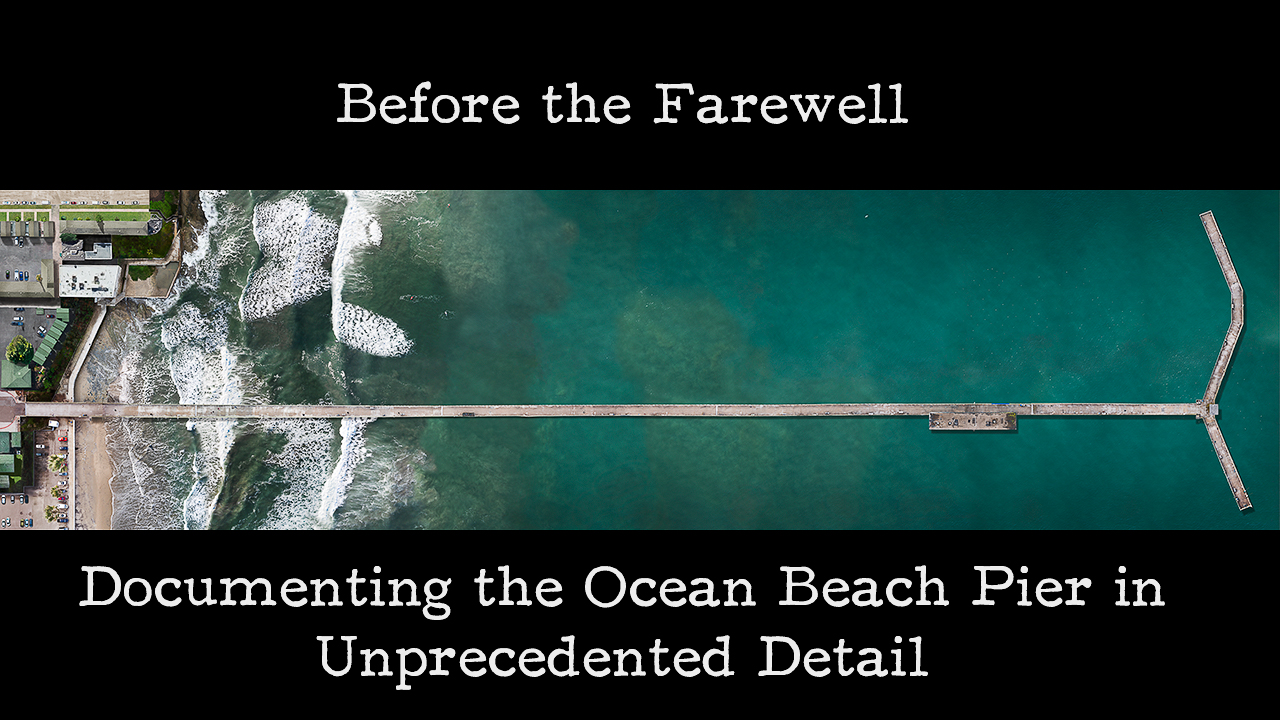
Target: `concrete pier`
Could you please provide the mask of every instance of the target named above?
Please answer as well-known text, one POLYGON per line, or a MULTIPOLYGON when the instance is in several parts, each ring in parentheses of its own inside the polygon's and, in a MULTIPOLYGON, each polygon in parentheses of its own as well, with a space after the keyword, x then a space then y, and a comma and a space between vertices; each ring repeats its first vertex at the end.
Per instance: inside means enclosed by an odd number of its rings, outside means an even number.
POLYGON ((604 417, 929 417, 930 430, 1016 431, 1018 416, 1191 416, 1202 420, 1240 510, 1250 509, 1251 504, 1217 422, 1217 397, 1244 325, 1244 293, 1211 211, 1200 215, 1231 293, 1231 321, 1204 396, 1192 403, 871 403, 769 404, 636 404, 590 405, 149 405, 72 402, 14 403, 14 414, 33 417, 96 418, 212 419, 235 418, 341 418, 604 417))
POLYGON ((1096 416, 1169 415, 1204 417, 1208 409, 1200 404, 1078 403, 970 404, 938 403, 791 404, 630 404, 608 405, 200 405, 141 405, 129 404, 50 402, 25 404, 24 414, 32 417, 200 419, 243 418, 345 418, 447 417, 877 417, 957 415, 1005 416, 1012 413, 1033 416, 1096 416))
POLYGON ((1229 367, 1244 326, 1244 296, 1243 289, 1212 212, 1208 210, 1200 216, 1230 291, 1231 303, 1231 319, 1219 354, 1213 369, 1201 404, 1212 410, 1204 415, 1204 424, 1239 509, 1243 511, 1252 507, 1248 496, 1217 422, 1218 394, 1229 367))

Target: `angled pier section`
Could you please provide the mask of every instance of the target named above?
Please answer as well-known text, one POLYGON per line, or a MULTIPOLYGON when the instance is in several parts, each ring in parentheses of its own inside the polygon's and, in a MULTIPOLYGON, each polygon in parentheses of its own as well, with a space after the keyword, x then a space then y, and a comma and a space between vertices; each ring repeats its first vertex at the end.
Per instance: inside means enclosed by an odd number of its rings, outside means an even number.
POLYGON ((1206 408, 1211 410, 1204 415, 1204 424, 1240 511, 1252 508, 1251 503, 1216 420, 1216 412, 1218 395, 1244 326, 1244 296, 1241 284, 1212 212, 1208 211, 1199 216, 1212 245, 1230 291, 1231 301, 1231 320, 1201 403, 1206 408))

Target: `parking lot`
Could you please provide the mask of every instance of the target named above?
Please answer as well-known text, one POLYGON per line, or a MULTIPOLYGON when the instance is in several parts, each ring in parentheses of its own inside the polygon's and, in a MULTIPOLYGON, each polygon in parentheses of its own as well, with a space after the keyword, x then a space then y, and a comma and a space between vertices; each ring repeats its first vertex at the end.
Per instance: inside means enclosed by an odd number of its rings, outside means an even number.
POLYGON ((51 491, 54 487, 65 488, 69 494, 70 486, 60 484, 70 478, 53 473, 48 467, 48 458, 50 454, 68 455, 59 449, 69 444, 58 439, 64 437, 67 429, 65 425, 60 428, 41 428, 36 431, 35 445, 45 445, 34 450, 39 455, 23 459, 33 470, 34 485, 25 488, 25 492, 10 492, 2 493, 4 501, 0 506, 0 530, 37 529, 54 529, 72 524, 70 509, 58 509, 58 513, 68 518, 68 523, 59 523, 56 516, 52 522, 46 519, 45 507, 72 504, 54 496, 51 491), (22 520, 32 520, 32 528, 23 527, 22 520), (27 502, 21 502, 25 493, 27 502))
POLYGON ((56 307, 29 305, 0 305, 0 340, 0 347, 6 348, 15 336, 22 335, 35 347, 39 346, 42 340, 37 331, 42 325, 47 331, 54 320, 46 316, 56 313, 56 307), (13 324, 15 317, 22 317, 23 326, 13 324))
POLYGON ((144 206, 149 204, 149 190, 0 190, 0 205, 6 200, 13 204, 24 202, 32 202, 49 205, 61 202, 69 204, 73 201, 80 203, 101 202, 113 205, 119 203, 127 205, 138 204, 144 206))
POLYGON ((52 260, 54 237, 2 237, 0 241, 0 271, 7 274, 6 280, 15 281, 20 279, 15 273, 20 270, 28 274, 28 282, 35 282, 36 275, 41 272, 40 260, 52 260))
MULTIPOLYGON (((26 521, 34 517, 32 509, 36 506, 35 499, 30 497, 30 490, 25 493, 4 492, 0 497, 3 501, 0 505, 0 530, 29 529, 25 526, 26 521), (23 502, 24 497, 32 502, 23 502)), ((32 520, 33 527, 39 524, 47 527, 49 523, 44 518, 44 506, 42 505, 39 510, 40 516, 38 521, 32 520)))

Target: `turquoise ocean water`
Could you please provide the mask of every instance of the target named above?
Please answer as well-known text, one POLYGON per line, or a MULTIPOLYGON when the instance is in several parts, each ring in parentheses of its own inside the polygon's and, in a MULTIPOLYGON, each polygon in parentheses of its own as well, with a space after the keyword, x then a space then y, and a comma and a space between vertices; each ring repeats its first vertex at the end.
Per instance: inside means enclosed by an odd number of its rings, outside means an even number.
POLYGON ((1256 511, 1238 512, 1203 427, 1190 418, 1024 418, 1013 434, 930 433, 924 418, 702 419, 492 419, 112 424, 116 527, 273 528, 1276 528, 1280 453, 1280 319, 1278 309, 1280 197, 1276 192, 594 191, 203 191, 208 226, 168 301, 120 305, 87 365, 97 396, 141 402, 409 403, 872 402, 1190 402, 1202 395, 1230 318, 1230 295, 1197 215, 1213 209, 1246 291, 1246 328, 1220 398, 1222 428, 1256 511))

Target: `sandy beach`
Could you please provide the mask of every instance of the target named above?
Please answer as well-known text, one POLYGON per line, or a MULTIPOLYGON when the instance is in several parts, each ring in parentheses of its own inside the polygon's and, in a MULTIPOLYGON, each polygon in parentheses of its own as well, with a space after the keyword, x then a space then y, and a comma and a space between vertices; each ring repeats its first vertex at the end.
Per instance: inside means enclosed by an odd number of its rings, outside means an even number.
POLYGON ((76 524, 78 529, 111 529, 112 499, 110 484, 115 469, 107 452, 105 420, 84 421, 75 422, 76 457, 75 462, 76 524))
MULTIPOLYGON (((105 420, 76 420, 74 441, 76 524, 77 529, 111 529, 111 520, 113 509, 110 482, 114 474, 114 467, 107 450, 105 420)), ((83 368, 76 379, 73 398, 77 399, 88 398, 90 390, 86 372, 83 368)), ((100 333, 95 340, 95 345, 105 334, 100 333)))

